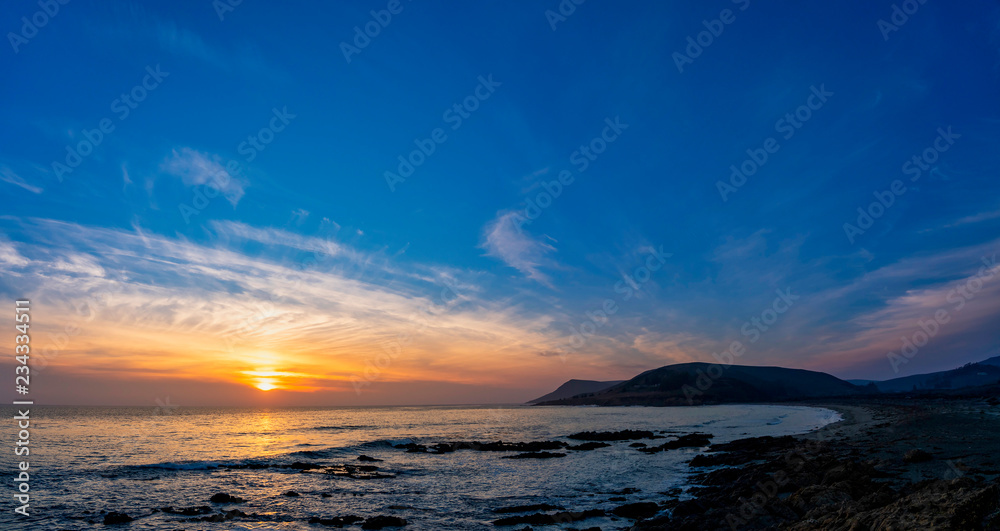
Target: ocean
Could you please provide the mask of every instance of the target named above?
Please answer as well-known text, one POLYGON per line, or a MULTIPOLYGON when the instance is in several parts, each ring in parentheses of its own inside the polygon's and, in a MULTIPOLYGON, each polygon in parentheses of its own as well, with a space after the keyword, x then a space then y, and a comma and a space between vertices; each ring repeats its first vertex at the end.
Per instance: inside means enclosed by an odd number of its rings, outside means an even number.
MULTIPOLYGON (((655 446, 690 432, 712 433, 715 443, 753 436, 801 434, 840 419, 838 413, 822 408, 775 405, 738 405, 658 408, 483 406, 310 408, 223 408, 175 407, 165 404, 160 407, 33 407, 31 413, 29 518, 13 513, 18 457, 13 455, 15 428, 4 429, 7 502, 0 518, 0 529, 103 529, 105 512, 123 512, 135 519, 121 529, 290 530, 329 529, 309 518, 396 516, 407 520, 406 530, 520 529, 526 526, 495 527, 496 508, 546 503, 570 511, 609 510, 628 502, 663 501, 669 496, 682 496, 690 471, 685 464, 700 451, 693 447, 647 454, 630 445, 637 442, 655 446), (465 441, 491 442, 570 441, 566 436, 581 431, 627 430, 651 430, 666 439, 610 442, 610 446, 587 451, 551 450, 567 456, 547 459, 505 459, 518 453, 464 449, 442 454, 408 452, 397 445, 465 441), (220 523, 202 520, 234 508, 246 514, 220 523), (213 504, 209 499, 220 492, 246 499, 239 504, 213 504), (344 476, 344 468, 302 469, 342 465, 379 467, 344 476), (360 454, 382 461, 359 462, 360 454)), ((531 526, 535 529, 628 528, 630 520, 607 515, 565 525, 531 526)), ((346 527, 360 529, 360 522, 346 527)))

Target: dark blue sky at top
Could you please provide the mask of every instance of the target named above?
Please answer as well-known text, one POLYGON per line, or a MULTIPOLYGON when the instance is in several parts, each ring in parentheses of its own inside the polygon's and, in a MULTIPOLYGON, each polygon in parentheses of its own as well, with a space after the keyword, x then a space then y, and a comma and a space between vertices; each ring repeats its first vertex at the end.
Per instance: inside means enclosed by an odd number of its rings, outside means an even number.
MULTIPOLYGON (((710 357, 739 334, 743 322, 770 306, 775 290, 791 287, 803 299, 742 362, 810 367, 847 377, 894 377, 885 355, 902 330, 915 327, 913 296, 951 306, 943 299, 953 284, 976 273, 982 257, 997 252, 1000 221, 1000 2, 980 0, 952 3, 930 0, 885 40, 876 21, 891 19, 893 2, 779 3, 743 2, 584 2, 553 30, 545 13, 559 3, 402 1, 403 10, 348 63, 341 49, 385 2, 243 2, 220 20, 211 2, 95 2, 72 0, 25 44, 0 50, 0 159, 5 239, 45 247, 50 226, 26 221, 41 218, 222 246, 211 222, 230 221, 315 237, 335 225, 338 242, 390 257, 399 265, 435 264, 477 274, 485 299, 507 301, 532 314, 553 316, 553 333, 565 334, 614 293, 615 283, 643 262, 649 246, 673 254, 636 300, 627 302, 600 332, 625 345, 637 334, 652 335, 679 350, 632 347, 600 353, 635 368, 710 357), (186 153, 241 165, 241 194, 233 202, 219 196, 187 223, 177 205, 191 203, 196 189, 169 167, 186 153), (506 214, 517 213, 564 169, 576 179, 520 233, 498 227, 506 214), (909 189, 852 244, 843 227, 897 178, 909 189), (116 129, 60 183, 51 167, 105 117, 116 129), (448 138, 392 192, 383 175, 440 126, 448 138), (724 201, 716 185, 772 136, 781 148, 724 201), (616 117, 629 127, 582 173, 569 157, 616 117), (674 59, 723 9, 733 9, 735 20, 680 73, 674 59), (122 121, 110 106, 157 64, 170 75, 122 121), (901 167, 949 128, 961 136, 916 183, 901 167), (237 147, 284 107, 296 117, 249 163, 237 147), (474 93, 480 76, 490 76, 501 85, 454 131, 442 116, 446 110, 474 93), (788 139, 774 129, 777 121, 807 102, 815 86, 834 94, 788 139)), ((988 282, 975 307, 902 370, 907 373, 942 369, 997 354, 995 286, 988 282)), ((4 5, 0 30, 17 32, 38 3, 18 0, 4 5)), ((246 242, 241 251, 264 259, 293 260, 287 253, 246 242)))

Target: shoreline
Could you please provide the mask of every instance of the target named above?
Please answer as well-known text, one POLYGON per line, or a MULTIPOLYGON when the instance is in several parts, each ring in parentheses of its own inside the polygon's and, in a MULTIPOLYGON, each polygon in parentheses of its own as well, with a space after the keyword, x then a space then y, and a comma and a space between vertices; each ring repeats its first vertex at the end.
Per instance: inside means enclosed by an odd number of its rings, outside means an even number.
POLYGON ((1000 406, 979 398, 893 399, 867 398, 800 402, 801 406, 820 407, 838 412, 843 419, 806 433, 788 437, 756 437, 715 445, 692 460, 691 499, 666 503, 672 514, 636 523, 634 530, 790 529, 803 531, 817 529, 1000 529, 1000 406))

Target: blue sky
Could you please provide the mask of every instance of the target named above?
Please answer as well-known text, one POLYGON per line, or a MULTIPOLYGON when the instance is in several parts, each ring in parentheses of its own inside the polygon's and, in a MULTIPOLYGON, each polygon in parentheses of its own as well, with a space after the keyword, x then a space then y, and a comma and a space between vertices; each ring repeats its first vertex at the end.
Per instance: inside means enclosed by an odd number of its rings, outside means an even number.
POLYGON ((342 4, 243 2, 219 15, 213 2, 90 2, 72 0, 33 32, 23 24, 42 9, 37 2, 13 1, 0 18, 9 45, 0 55, 5 81, 0 87, 0 192, 4 200, 0 245, 4 297, 32 297, 51 319, 37 318, 40 339, 79 318, 81 303, 110 300, 65 344, 49 339, 54 378, 87 382, 92 403, 142 401, 144 389, 102 396, 99 383, 123 373, 140 382, 161 367, 180 388, 197 377, 180 368, 183 346, 154 348, 164 334, 198 343, 199 354, 237 372, 276 371, 292 402, 394 403, 435 388, 434 401, 522 401, 569 378, 619 379, 672 362, 709 361, 736 339, 748 344, 740 363, 811 368, 846 378, 881 379, 948 368, 998 354, 999 282, 988 262, 1000 248, 1000 149, 1000 4, 979 0, 956 5, 930 0, 890 30, 892 2, 774 6, 759 1, 583 3, 558 20, 559 3, 484 2, 459 6, 415 0, 342 4), (950 318, 917 354, 893 364, 891 355, 940 308, 950 318), (800 296, 752 345, 744 324, 771 308, 779 289, 800 296), (844 230, 898 179, 906 186, 863 232, 844 230), (442 139, 403 182, 385 177, 437 130, 442 139), (113 126, 69 174, 53 166, 96 132, 113 126), (768 159, 737 188, 728 169, 762 154, 770 137, 768 159), (367 23, 379 32, 346 60, 343 49, 367 23), (363 374, 389 341, 407 351, 363 374), (933 158, 918 175, 903 166, 915 156, 933 158), (977 288, 959 301, 950 293, 972 281, 977 288), (383 26, 370 11, 397 10, 383 26), (608 303, 616 309, 606 320, 592 317, 608 303), (140 95, 125 114, 122 94, 140 95), (234 334, 241 337, 237 348, 219 341, 234 334), (595 332, 572 339, 588 321, 595 332), (588 160, 581 147, 601 150, 588 160))

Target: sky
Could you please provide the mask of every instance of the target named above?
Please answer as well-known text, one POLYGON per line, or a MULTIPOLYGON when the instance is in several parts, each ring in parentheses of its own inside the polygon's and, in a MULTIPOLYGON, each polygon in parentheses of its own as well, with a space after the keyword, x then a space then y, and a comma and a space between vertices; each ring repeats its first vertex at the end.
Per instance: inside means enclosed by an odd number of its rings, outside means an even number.
MULTIPOLYGON (((879 380, 941 370, 1000 354, 1000 271, 995 262, 1000 236, 1000 2, 844 2, 778 6, 755 0, 648 2, 282 2, 17 1, 6 2, 0 21, 8 43, 0 52, 0 295, 12 309, 17 298, 31 300, 32 399, 46 404, 342 405, 524 402, 572 379, 618 380, 658 366, 691 361, 724 362, 738 341, 736 363, 806 368, 845 378, 879 380)), ((13 372, 14 329, 4 326, 1 370, 13 372)))

